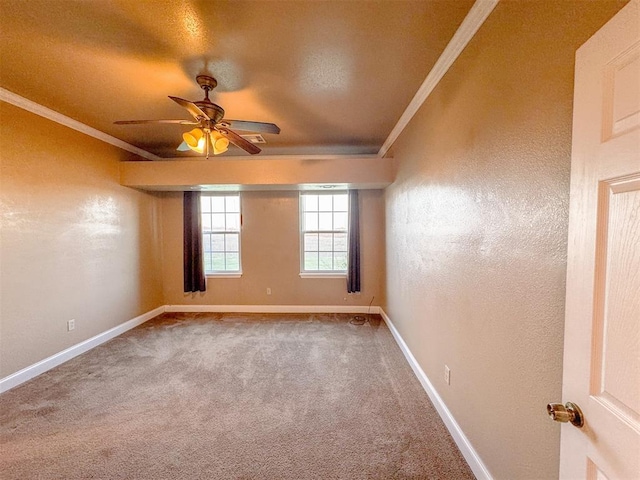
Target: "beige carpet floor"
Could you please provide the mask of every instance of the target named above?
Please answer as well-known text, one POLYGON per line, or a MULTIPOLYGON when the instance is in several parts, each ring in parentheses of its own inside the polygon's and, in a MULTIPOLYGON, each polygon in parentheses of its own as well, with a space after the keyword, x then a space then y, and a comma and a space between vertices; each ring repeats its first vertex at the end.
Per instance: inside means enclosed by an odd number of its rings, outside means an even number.
POLYGON ((164 314, 0 396, 0 477, 4 479, 470 479, 474 477, 379 315, 369 315, 365 325, 351 325, 352 315, 200 314, 164 314))

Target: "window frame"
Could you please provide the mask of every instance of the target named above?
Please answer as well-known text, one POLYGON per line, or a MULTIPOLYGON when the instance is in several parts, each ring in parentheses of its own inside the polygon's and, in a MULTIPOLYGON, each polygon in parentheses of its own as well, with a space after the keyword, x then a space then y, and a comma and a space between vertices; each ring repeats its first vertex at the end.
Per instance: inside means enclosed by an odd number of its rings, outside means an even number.
MULTIPOLYGON (((201 197, 238 197, 238 212, 228 212, 225 198, 225 203, 224 212, 205 212, 201 209, 200 213, 203 224, 201 235, 203 243, 203 270, 206 277, 226 278, 237 278, 242 276, 242 199, 241 192, 202 192, 201 197), (238 257, 238 270, 206 270, 206 236, 210 238, 214 234, 237 234, 238 249, 237 251, 238 257), (214 213, 225 213, 225 230, 217 230, 211 229, 210 233, 205 233, 204 226, 204 214, 212 215, 214 213), (226 215, 230 213, 237 213, 238 217, 238 230, 226 230, 226 215)), ((224 253, 237 253, 234 251, 228 251, 226 248, 226 238, 224 253)))
MULTIPOLYGON (((349 230, 349 215, 348 190, 341 190, 321 191, 309 190, 299 192, 299 242, 300 270, 299 277, 304 278, 346 278, 348 270, 348 252, 349 230), (347 264, 344 270, 309 270, 305 269, 305 233, 329 233, 333 234, 340 233, 344 233, 346 237, 346 252, 345 250, 347 264), (304 230, 305 223, 304 214, 306 213, 304 199, 306 195, 328 196, 343 195, 347 195, 346 211, 347 215, 346 226, 345 230, 319 230, 304 230)), ((332 203, 332 214, 337 212, 332 203)), ((337 251, 332 249, 332 254, 337 251)), ((318 210, 319 214, 322 211, 318 210)))

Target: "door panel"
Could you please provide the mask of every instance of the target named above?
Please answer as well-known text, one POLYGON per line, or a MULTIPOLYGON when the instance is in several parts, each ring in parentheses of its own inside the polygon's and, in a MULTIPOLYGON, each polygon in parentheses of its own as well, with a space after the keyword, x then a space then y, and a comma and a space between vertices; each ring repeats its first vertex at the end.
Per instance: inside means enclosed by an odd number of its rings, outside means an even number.
POLYGON ((576 62, 567 284, 563 394, 564 400, 577 403, 584 413, 585 424, 581 429, 568 424, 562 425, 560 478, 618 479, 640 479, 640 19, 639 0, 633 0, 577 51, 576 62))
POLYGON ((640 429, 640 396, 638 392, 638 382, 630 382, 629 379, 640 379, 640 322, 637 314, 640 309, 640 270, 636 268, 639 264, 640 249, 635 247, 640 244, 640 176, 600 182, 598 214, 598 235, 596 247, 594 328, 592 342, 594 346, 591 374, 591 396, 612 407, 627 419, 635 428, 640 429))
POLYGON ((604 129, 604 142, 615 135, 619 135, 636 128, 640 125, 639 92, 637 81, 637 73, 640 68, 640 44, 635 44, 628 50, 617 57, 606 66, 603 96, 605 113, 603 125, 604 129))

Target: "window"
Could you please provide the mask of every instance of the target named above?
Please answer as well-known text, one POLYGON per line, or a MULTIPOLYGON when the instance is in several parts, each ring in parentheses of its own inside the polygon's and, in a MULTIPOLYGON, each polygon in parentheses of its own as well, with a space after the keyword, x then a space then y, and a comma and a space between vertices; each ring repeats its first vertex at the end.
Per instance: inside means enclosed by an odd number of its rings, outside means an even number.
POLYGON ((346 192, 334 193, 314 192, 314 193, 300 193, 301 227, 301 273, 346 273, 347 263, 348 196, 346 192))
POLYGON ((240 228, 241 224, 240 205, 240 194, 236 193, 223 195, 213 194, 202 194, 201 199, 201 205, 203 240, 205 274, 241 274, 240 253, 240 228))

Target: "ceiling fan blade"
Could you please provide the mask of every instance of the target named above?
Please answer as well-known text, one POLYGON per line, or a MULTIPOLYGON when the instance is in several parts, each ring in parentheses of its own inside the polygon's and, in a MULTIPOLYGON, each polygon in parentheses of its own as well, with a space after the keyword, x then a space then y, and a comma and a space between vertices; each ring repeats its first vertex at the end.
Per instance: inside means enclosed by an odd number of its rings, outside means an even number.
POLYGON ((256 154, 261 152, 261 149, 255 145, 251 143, 233 131, 223 127, 218 127, 217 130, 226 137, 227 137, 230 142, 246 151, 251 154, 256 154))
POLYGON ((128 124, 171 124, 194 125, 198 125, 198 123, 190 120, 130 120, 128 121, 115 121, 114 124, 119 124, 123 125, 128 124))
POLYGON ((194 103, 177 97, 170 96, 168 97, 181 106, 188 110, 191 115, 198 121, 202 119, 209 120, 211 119, 194 103))
POLYGON ((275 124, 271 123, 248 121, 236 120, 224 119, 220 122, 229 127, 237 130, 261 133, 278 134, 280 133, 280 128, 275 124))
POLYGON ((179 151, 188 151, 192 150, 190 148, 184 140, 177 148, 176 150, 179 151))

